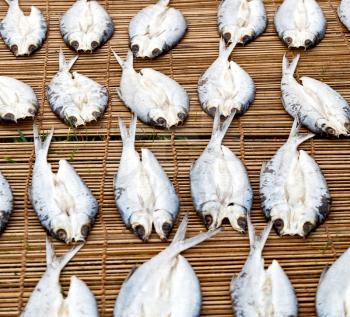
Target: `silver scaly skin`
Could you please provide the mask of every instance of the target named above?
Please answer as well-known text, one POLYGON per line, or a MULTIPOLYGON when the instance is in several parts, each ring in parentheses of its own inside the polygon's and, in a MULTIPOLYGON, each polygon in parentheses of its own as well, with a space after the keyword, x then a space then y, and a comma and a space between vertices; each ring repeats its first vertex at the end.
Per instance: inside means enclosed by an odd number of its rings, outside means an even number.
POLYGON ((11 188, 5 177, 4 177, 2 173, 0 173, 0 233, 4 232, 9 221, 12 212, 13 206, 13 196, 11 188))
POLYGON ((47 269, 33 291, 20 317, 94 317, 98 317, 99 315, 95 298, 87 285, 76 276, 71 277, 69 292, 66 298, 64 298, 59 281, 60 274, 62 270, 80 249, 82 248, 83 244, 76 246, 60 257, 55 256, 53 244, 46 237, 46 253, 47 269))
POLYGON ((350 29, 350 0, 341 0, 340 4, 337 11, 338 15, 338 16, 341 21, 349 31, 350 29))
POLYGON ((210 141, 206 148, 199 158, 192 165, 190 174, 192 199, 196 210, 203 219, 204 223, 208 229, 215 229, 219 227, 224 219, 228 218, 233 228, 238 231, 243 232, 246 228, 247 223, 246 218, 252 206, 253 194, 247 172, 244 166, 237 156, 232 152, 226 146, 222 145, 222 141, 235 113, 232 113, 220 127, 220 113, 217 111, 214 121, 212 136, 210 141))
POLYGON ((262 205, 262 209, 266 218, 274 223, 274 227, 278 234, 283 235, 297 235, 305 237, 309 234, 325 221, 330 211, 330 195, 326 181, 318 165, 311 156, 302 150, 298 151, 298 146, 315 135, 311 134, 299 135, 299 123, 295 120, 289 137, 287 141, 277 152, 269 162, 263 164, 260 177, 260 193, 262 205))
POLYGON ((200 243, 216 234, 218 230, 199 234, 191 238, 185 239, 186 230, 188 222, 187 216, 185 216, 179 227, 175 236, 172 242, 167 248, 139 267, 130 273, 129 276, 123 284, 115 304, 114 311, 114 317, 137 317, 141 316, 148 317, 199 317, 201 308, 201 293, 199 281, 193 269, 186 259, 180 253, 200 243))
POLYGON ((115 57, 122 68, 122 75, 119 88, 117 90, 118 96, 131 111, 137 114, 138 118, 144 123, 159 128, 169 128, 182 124, 187 118, 189 110, 189 98, 187 93, 183 87, 174 80, 159 72, 150 68, 146 68, 142 69, 137 73, 133 67, 133 53, 129 50, 126 61, 123 60, 114 52, 115 57))
POLYGON ((318 134, 325 134, 331 136, 350 135, 350 107, 346 100, 337 92, 327 85, 322 82, 309 77, 304 76, 300 78, 301 84, 294 78, 295 70, 299 60, 298 54, 289 65, 286 55, 283 58, 283 74, 281 82, 282 101, 285 109, 292 117, 296 118, 313 133, 318 134))
POLYGON ((350 259, 350 249, 348 249, 329 267, 325 268, 320 278, 316 296, 316 308, 318 317, 350 317, 350 265, 349 267, 350 259))
POLYGON ((233 308, 236 317, 297 317, 298 313, 298 304, 294 289, 286 274, 276 260, 273 260, 271 265, 265 270, 264 265, 264 259, 261 255, 272 226, 270 222, 260 237, 256 237, 254 228, 248 216, 248 226, 250 245, 250 252, 247 260, 242 270, 238 275, 233 277, 230 289, 233 308))
POLYGON ((0 22, 0 34, 5 43, 15 56, 21 56, 30 55, 42 47, 42 46, 47 34, 47 24, 45 18, 40 10, 34 6, 31 7, 31 11, 29 15, 24 14, 19 5, 19 0, 4 0, 8 3, 9 7, 6 17, 0 22))
POLYGON ((321 8, 318 4, 316 0, 284 0, 282 4, 276 12, 274 21, 276 30, 279 36, 286 46, 294 48, 302 47, 306 49, 313 47, 319 43, 324 37, 326 32, 327 24, 324 14, 321 8))
POLYGON ((70 70, 79 56, 74 57, 70 61, 66 61, 62 50, 60 50, 59 59, 59 72, 53 77, 46 90, 46 93, 49 104, 54 113, 65 123, 74 127, 83 126, 102 117, 108 105, 108 92, 107 88, 87 77, 77 72, 70 73, 70 70))
POLYGON ((152 225, 154 225, 155 230, 161 239, 167 239, 171 231, 177 216, 179 209, 179 199, 173 185, 152 152, 147 149, 141 149, 141 157, 135 149, 135 141, 137 117, 133 116, 129 130, 128 131, 122 120, 118 120, 123 144, 123 149, 118 171, 114 180, 114 188, 116 204, 119 211, 126 226, 134 231, 139 238, 145 241, 148 239, 152 231, 152 225))
POLYGON ((85 241, 94 223, 98 210, 98 204, 90 190, 71 165, 65 160, 60 160, 57 173, 52 173, 51 166, 47 161, 47 157, 50 144, 53 134, 53 130, 47 135, 44 142, 41 141, 37 127, 34 125, 33 129, 35 149, 35 162, 30 190, 30 198, 34 209, 41 223, 50 235, 68 244, 74 241, 85 241))
POLYGON ((169 6, 170 0, 159 0, 156 4, 148 6, 140 11, 137 15, 133 17, 129 25, 130 48, 136 57, 146 58, 154 58, 170 50, 175 47, 185 34, 187 29, 187 23, 185 18, 182 13, 178 10, 169 6))
POLYGON ((235 47, 236 43, 232 43, 227 49, 224 41, 221 37, 219 52, 219 56, 200 78, 198 84, 198 96, 202 108, 209 116, 215 117, 216 109, 220 109, 221 116, 226 117, 230 115, 233 111, 237 115, 241 115, 246 112, 255 99, 255 85, 252 79, 247 72, 242 69, 238 64, 233 61, 229 61, 230 55, 235 47))
POLYGON ((262 0, 222 0, 218 12, 218 26, 220 35, 224 38, 226 43, 229 44, 235 42, 245 45, 254 40, 264 32, 267 26, 267 17, 264 5, 262 0))
POLYGON ((95 0, 77 0, 60 19, 60 30, 65 43, 74 50, 78 52, 92 52, 107 42, 113 34, 114 30, 114 24, 111 17, 105 9, 95 0))

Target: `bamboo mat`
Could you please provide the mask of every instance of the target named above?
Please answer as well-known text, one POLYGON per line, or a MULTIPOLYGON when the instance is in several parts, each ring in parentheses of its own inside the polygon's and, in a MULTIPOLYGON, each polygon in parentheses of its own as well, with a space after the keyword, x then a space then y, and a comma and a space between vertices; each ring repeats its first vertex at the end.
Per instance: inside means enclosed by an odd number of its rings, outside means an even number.
MULTIPOLYGON (((73 69, 91 77, 109 88, 111 97, 108 110, 102 121, 78 130, 69 129, 54 116, 44 99, 44 87, 58 70, 58 48, 63 47, 67 57, 73 56, 61 39, 59 32, 59 17, 74 1, 20 1, 27 11, 31 4, 39 6, 48 18, 50 26, 49 36, 42 49, 30 58, 14 58, 0 40, 0 57, 1 75, 15 76, 33 86, 41 102, 38 121, 43 131, 55 127, 56 138, 51 147, 49 159, 55 170, 59 159, 68 159, 93 191, 100 204, 99 216, 85 246, 66 267, 61 276, 61 283, 67 292, 71 274, 76 274, 86 282, 97 298, 101 316, 112 316, 113 305, 122 283, 134 265, 142 263, 165 248, 167 243, 162 242, 153 234, 149 243, 142 243, 125 228, 115 207, 112 189, 112 182, 121 153, 121 145, 117 123, 118 115, 129 122, 130 114, 117 97, 115 91, 120 78, 120 69, 111 54, 112 48, 125 57, 127 50, 127 26, 131 17, 144 6, 154 2, 150 0, 111 0, 101 1, 108 9, 116 24, 116 32, 109 43, 92 55, 81 55, 73 69)), ((210 136, 212 120, 200 110, 196 94, 197 79, 218 55, 218 37, 216 23, 217 0, 173 0, 172 4, 183 11, 189 22, 189 30, 184 40, 171 52, 154 61, 135 61, 135 68, 152 67, 173 77, 185 87, 190 94, 191 108, 188 122, 173 132, 155 130, 139 123, 137 148, 148 147, 154 152, 179 191, 182 205, 181 218, 187 211, 191 217, 187 236, 192 236, 205 229, 193 209, 189 189, 189 172, 191 164, 203 150, 210 136)), ((33 161, 32 121, 25 121, 15 125, 0 124, 0 168, 12 186, 15 200, 14 210, 6 231, 0 238, 0 316, 17 316, 27 301, 29 296, 45 269, 45 234, 33 211, 27 195, 33 161)), ((301 146, 316 158, 326 176, 333 200, 332 212, 327 222, 306 240, 294 237, 279 238, 272 232, 263 253, 267 264, 276 258, 288 274, 296 290, 300 306, 300 316, 315 316, 314 299, 319 276, 326 265, 331 263, 350 245, 350 143, 348 139, 330 140, 317 138, 301 146)), ((268 32, 245 48, 237 47, 231 57, 247 70, 255 81, 257 88, 256 100, 247 113, 233 123, 224 141, 246 164, 254 190, 255 197, 252 215, 253 221, 259 231, 265 226, 259 205, 258 182, 261 163, 269 159, 285 141, 292 122, 281 105, 279 88, 281 73, 281 63, 285 48, 274 33, 273 14, 280 1, 265 1, 269 21, 268 32)), ((248 236, 236 233, 226 224, 225 229, 215 237, 184 253, 200 279, 203 293, 203 308, 201 316, 232 316, 229 292, 229 284, 233 274, 240 272, 248 253, 248 236)), ((326 15, 328 26, 326 37, 319 46, 302 54, 297 75, 308 75, 328 83, 350 101, 349 34, 335 16, 338 1, 324 1, 320 3, 326 15)), ((68 247, 56 242, 57 253, 62 254, 68 247)), ((3 1, 0 11, 1 18, 7 9, 3 1)), ((289 52, 290 59, 296 52, 289 52)))

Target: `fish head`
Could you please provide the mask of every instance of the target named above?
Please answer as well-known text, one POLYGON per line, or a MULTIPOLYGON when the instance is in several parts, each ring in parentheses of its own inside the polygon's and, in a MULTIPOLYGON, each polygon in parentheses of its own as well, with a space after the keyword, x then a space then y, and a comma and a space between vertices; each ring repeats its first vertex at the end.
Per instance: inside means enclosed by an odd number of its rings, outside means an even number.
POLYGON ((72 241, 77 242, 85 242, 86 239, 89 234, 93 224, 94 219, 90 217, 85 213, 79 212, 81 213, 77 213, 71 214, 70 218, 72 237, 72 241))
POLYGON ((130 225, 132 229, 136 236, 138 236, 141 240, 146 241, 148 240, 150 235, 152 231, 152 218, 148 211, 146 210, 140 210, 132 213, 129 220, 130 225))
POLYGON ((71 33, 66 39, 66 41, 67 45, 77 52, 92 52, 102 45, 101 40, 98 35, 93 32, 83 33, 85 32, 77 32, 75 33, 71 33))
POLYGON ((158 209, 153 212, 153 222, 155 229, 155 230, 159 236, 162 240, 167 240, 172 230, 174 220, 171 214, 167 211, 163 209, 158 209))
POLYGON ((348 124, 348 128, 345 127, 347 126, 342 125, 340 121, 334 121, 334 125, 332 124, 327 120, 322 118, 322 119, 317 120, 316 124, 316 128, 320 129, 322 133, 328 135, 328 136, 339 137, 339 135, 347 135, 350 130, 350 124, 348 124))
POLYGON ((32 54, 41 47, 41 44, 36 41, 35 39, 31 39, 29 35, 28 39, 27 37, 19 38, 12 38, 8 46, 13 54, 16 56, 28 56, 32 54))
POLYGON ((291 30, 287 30, 289 31, 284 32, 282 39, 285 44, 289 47, 300 48, 298 47, 303 47, 306 49, 310 48, 316 45, 318 40, 317 41, 317 37, 312 33, 307 31, 291 30))
POLYGON ((222 217, 219 217, 221 207, 219 203, 215 201, 212 201, 205 203, 203 207, 202 208, 202 213, 201 213, 204 224, 208 230, 214 230, 218 228, 221 225, 222 217))
POLYGON ((222 30, 222 36, 225 41, 226 44, 228 45, 235 42, 245 45, 255 39, 256 35, 254 30, 250 28, 244 27, 238 27, 234 25, 226 25, 222 30))
POLYGON ((162 54, 164 50, 168 49, 167 48, 167 45, 161 37, 155 37, 151 38, 147 36, 137 36, 131 39, 130 40, 130 48, 133 53, 135 57, 148 58, 155 58, 162 54))
POLYGON ((177 106, 176 107, 172 107, 172 109, 166 113, 162 109, 158 108, 154 108, 149 112, 149 116, 151 124, 159 128, 164 128, 169 129, 172 127, 177 126, 181 124, 186 120, 188 113, 188 112, 185 107, 177 106))
POLYGON ((68 215, 64 213, 60 213, 60 214, 54 217, 53 218, 50 225, 50 234, 57 239, 63 241, 68 244, 68 243, 72 242, 72 231, 69 217, 68 215))

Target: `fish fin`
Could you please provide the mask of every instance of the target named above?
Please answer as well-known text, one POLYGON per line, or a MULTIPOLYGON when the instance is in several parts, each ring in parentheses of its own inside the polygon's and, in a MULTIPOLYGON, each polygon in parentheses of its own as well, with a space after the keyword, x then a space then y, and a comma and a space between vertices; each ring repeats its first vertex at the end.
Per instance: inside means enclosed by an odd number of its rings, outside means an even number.
POLYGON ((237 43, 238 42, 234 39, 231 44, 227 47, 225 41, 222 36, 220 39, 219 46, 219 56, 226 57, 224 58, 228 59, 235 47, 237 43))
POLYGON ((300 122, 298 118, 295 118, 295 119, 292 126, 291 131, 289 136, 288 141, 295 140, 297 144, 298 145, 299 145, 303 143, 307 140, 315 136, 316 135, 312 133, 304 134, 299 134, 300 126, 301 126, 300 122))
POLYGON ((213 124, 213 128, 212 132, 211 141, 215 142, 219 142, 221 144, 222 141, 235 115, 236 111, 234 111, 227 117, 222 125, 221 126, 220 115, 220 111, 217 107, 216 111, 213 124))
POLYGON ((137 117, 137 115, 135 114, 133 114, 129 128, 129 131, 121 118, 119 118, 119 127, 121 135, 122 141, 123 141, 123 145, 130 145, 134 146, 135 139, 136 135, 137 117))
POLYGON ((70 71, 70 70, 76 61, 79 57, 79 55, 77 55, 67 62, 64 55, 62 48, 60 48, 59 57, 59 69, 60 71, 67 70, 65 71, 70 71))
POLYGON ((54 130, 53 128, 51 129, 49 133, 46 137, 44 141, 42 141, 40 135, 39 136, 39 131, 37 126, 34 122, 33 129, 34 143, 36 156, 40 155, 38 154, 43 154, 46 158, 47 156, 49 147, 53 136, 54 130))
POLYGON ((293 75, 294 74, 298 63, 300 58, 300 54, 296 54, 298 55, 293 59, 291 63, 289 63, 286 53, 285 55, 284 53, 282 66, 283 74, 289 74, 293 75))
POLYGON ((52 266, 60 270, 61 271, 67 264, 83 246, 83 244, 78 245, 74 247, 67 252, 62 256, 61 257, 57 257, 55 256, 55 252, 53 244, 49 239, 50 238, 46 237, 46 257, 47 267, 52 266))
POLYGON ((248 229, 251 251, 255 250, 262 251, 265 245, 272 227, 272 222, 269 222, 267 226, 264 229, 262 233, 259 238, 256 236, 255 229, 251 221, 250 216, 251 215, 247 215, 248 229))

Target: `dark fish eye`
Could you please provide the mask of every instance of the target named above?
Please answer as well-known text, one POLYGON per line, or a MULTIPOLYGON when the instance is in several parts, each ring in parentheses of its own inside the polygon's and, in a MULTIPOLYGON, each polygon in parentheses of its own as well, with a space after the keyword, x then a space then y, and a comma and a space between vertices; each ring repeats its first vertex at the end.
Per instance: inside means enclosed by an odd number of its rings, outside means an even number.
POLYGON ((210 116, 215 117, 216 109, 218 108, 214 107, 212 107, 208 109, 208 113, 210 116))
POLYGON ((327 134, 333 135, 337 134, 336 133, 335 129, 331 128, 332 127, 327 127, 325 130, 327 134))
POLYGON ((70 116, 68 119, 68 123, 73 126, 77 123, 77 118, 74 116, 70 116))
POLYGON ((303 230, 306 237, 312 230, 313 230, 314 226, 311 222, 305 222, 303 226, 303 230))
POLYGON ((29 54, 30 53, 32 53, 36 50, 36 46, 34 45, 30 45, 28 49, 29 54))
POLYGON ((161 50, 157 48, 155 48, 152 52, 153 57, 154 57, 158 56, 161 52, 161 50))
POLYGON ((231 36, 232 36, 230 32, 227 32, 223 34, 223 37, 226 43, 227 43, 231 40, 231 36))
POLYGON ((307 41, 306 39, 304 43, 305 47, 306 48, 307 48, 311 46, 312 46, 313 42, 309 39, 307 39, 307 41))
POLYGON ((243 44, 247 44, 251 39, 251 36, 247 35, 245 35, 242 39, 243 44))
POLYGON ((247 221, 245 217, 239 217, 237 221, 239 227, 245 231, 246 231, 247 227, 247 221))
POLYGON ((280 233, 282 230, 284 226, 284 221, 281 219, 276 219, 273 224, 274 227, 277 232, 280 233))
POLYGON ((286 37, 285 40, 285 42, 288 46, 292 44, 293 40, 291 37, 286 37))
POLYGON ((180 120, 183 121, 186 119, 186 114, 182 112, 179 112, 181 113, 177 113, 179 114, 177 115, 180 120))
POLYGON ((79 49, 79 45, 78 41, 73 41, 72 40, 71 45, 75 50, 78 50, 79 49))
POLYGON ((141 239, 143 240, 144 239, 145 231, 144 227, 141 225, 139 225, 135 227, 134 231, 137 236, 141 239))
POLYGON ((57 238, 60 240, 65 241, 67 237, 67 234, 65 230, 63 229, 59 229, 56 233, 57 238))
POLYGON ((82 226, 81 231, 82 236, 87 237, 89 233, 91 228, 89 224, 85 224, 87 225, 82 226))
POLYGON ((9 121, 15 121, 15 117, 14 114, 10 113, 6 113, 3 117, 4 120, 9 121))
POLYGON ((15 44, 11 46, 10 49, 14 54, 17 54, 18 50, 18 46, 15 44))
POLYGON ((138 53, 139 49, 139 45, 135 44, 131 46, 131 50, 134 54, 138 53))
POLYGON ((213 222, 213 217, 210 215, 206 215, 204 218, 204 223, 207 228, 209 228, 213 222))
POLYGON ((165 222, 162 226, 162 229, 164 234, 166 238, 169 236, 172 229, 172 225, 169 223, 165 222))
POLYGON ((92 50, 96 49, 99 45, 97 41, 93 41, 91 44, 91 46, 92 50))
POLYGON ((161 126, 165 126, 166 124, 166 120, 164 118, 160 117, 159 117, 156 122, 161 126))

